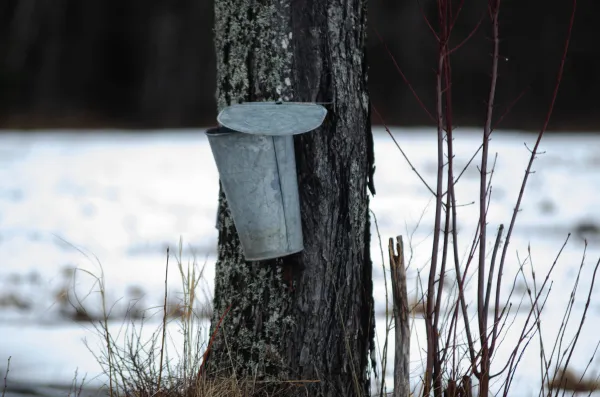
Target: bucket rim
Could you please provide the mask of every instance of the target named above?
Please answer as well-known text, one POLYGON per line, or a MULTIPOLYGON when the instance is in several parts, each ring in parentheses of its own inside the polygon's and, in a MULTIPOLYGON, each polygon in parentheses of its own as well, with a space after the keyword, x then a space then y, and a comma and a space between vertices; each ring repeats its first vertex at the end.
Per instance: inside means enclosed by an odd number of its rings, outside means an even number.
POLYGON ((217 119, 219 124, 235 131, 253 135, 284 136, 303 134, 315 130, 321 126, 328 112, 326 108, 319 104, 308 102, 246 102, 228 106, 219 112, 217 119))
POLYGON ((241 134, 241 132, 228 128, 224 126, 216 126, 205 130, 204 133, 208 136, 219 136, 235 134, 241 134))

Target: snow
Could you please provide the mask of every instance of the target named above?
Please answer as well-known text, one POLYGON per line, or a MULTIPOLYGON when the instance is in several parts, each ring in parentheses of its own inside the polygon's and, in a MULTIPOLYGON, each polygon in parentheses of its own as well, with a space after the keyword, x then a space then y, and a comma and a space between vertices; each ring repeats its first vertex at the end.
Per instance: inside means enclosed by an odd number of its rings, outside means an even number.
MULTIPOLYGON (((104 380, 100 367, 81 340, 98 342, 98 335, 84 323, 74 323, 64 314, 69 308, 63 296, 72 286, 74 267, 104 275, 108 302, 116 314, 124 314, 131 303, 142 297, 138 305, 151 308, 162 304, 167 246, 175 253, 181 238, 184 265, 195 256, 201 266, 206 262, 203 289, 210 300, 216 250, 215 220, 219 177, 203 130, 172 131, 163 130, 144 134, 109 131, 75 134, 52 130, 24 134, 5 130, 0 139, 0 304, 0 350, 0 371, 4 371, 3 359, 12 356, 9 380, 70 383, 76 370, 101 384, 104 380)), ((575 232, 600 224, 596 196, 600 189, 600 136, 565 133, 544 136, 528 185, 507 256, 507 277, 502 290, 507 293, 518 266, 528 255, 529 245, 538 283, 553 262, 568 233, 574 231, 553 274, 552 293, 547 306, 553 308, 544 316, 545 340, 551 341, 559 326, 563 308, 568 299, 584 249, 583 236, 588 238, 585 266, 581 278, 579 301, 572 316, 581 315, 593 266, 600 255, 600 234, 575 232)), ((375 127, 376 191, 371 208, 377 217, 387 267, 387 239, 401 234, 410 253, 409 295, 416 293, 417 275, 427 271, 435 204, 431 195, 400 154, 390 137, 381 129, 375 127)), ((500 222, 508 228, 524 171, 537 136, 516 131, 499 131, 492 134, 490 167, 497 151, 498 155, 493 180, 493 194, 490 206, 487 245, 491 249, 500 222)), ((478 219, 479 160, 477 156, 457 185, 460 255, 464 259, 478 219)), ((436 174, 436 138, 434 129, 395 129, 394 136, 429 185, 434 187, 436 174)), ((598 299, 595 290, 572 365, 576 370, 584 369, 598 340, 595 330, 600 321, 598 299)), ((455 168, 460 171, 481 143, 481 130, 459 130, 455 137, 455 168)), ((535 338, 521 364, 517 380, 534 391, 539 385, 539 342, 535 338)), ((75 291, 94 315, 100 301, 95 280, 86 273, 77 272, 75 291)), ((373 253, 377 314, 385 313, 385 300, 380 245, 373 225, 373 253)), ((411 345, 411 368, 416 377, 425 342, 422 321, 416 318, 411 345)), ((179 270, 172 264, 169 274, 170 295, 174 296, 180 289, 179 270)), ((505 344, 514 347, 518 334, 509 331, 505 344)), ((383 344, 383 317, 379 316, 378 339, 383 344)), ((598 361, 594 360, 589 371, 598 374, 598 361)), ((388 385, 394 358, 392 354, 388 364, 388 385)), ((501 349, 497 355, 504 357, 509 349, 501 349)), ((529 264, 523 268, 531 280, 529 264)), ((393 352, 393 339, 388 351, 393 352)), ((520 314, 517 323, 526 317, 520 314)))

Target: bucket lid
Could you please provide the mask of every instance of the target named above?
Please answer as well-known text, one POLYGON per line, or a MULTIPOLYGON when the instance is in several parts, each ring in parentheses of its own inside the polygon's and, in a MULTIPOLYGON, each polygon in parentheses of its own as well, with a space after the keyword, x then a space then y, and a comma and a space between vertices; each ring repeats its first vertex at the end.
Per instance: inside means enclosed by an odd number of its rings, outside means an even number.
POLYGON ((232 105, 223 109, 217 117, 217 122, 226 127, 244 133, 262 135, 291 135, 304 133, 319 128, 328 112, 323 106, 312 103, 298 102, 247 102, 240 104, 232 105))

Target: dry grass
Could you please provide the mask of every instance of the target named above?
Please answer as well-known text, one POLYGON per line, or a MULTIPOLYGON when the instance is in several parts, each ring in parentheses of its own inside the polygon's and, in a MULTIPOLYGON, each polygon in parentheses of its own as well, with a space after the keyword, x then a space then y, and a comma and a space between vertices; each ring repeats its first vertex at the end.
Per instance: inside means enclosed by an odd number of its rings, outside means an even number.
MULTIPOLYGON (((182 246, 180 241, 178 253, 172 254, 168 249, 165 273, 165 288, 162 306, 150 310, 161 314, 160 325, 147 337, 142 336, 147 317, 152 317, 153 313, 143 313, 139 316, 129 316, 116 335, 109 328, 109 322, 113 320, 110 309, 106 302, 106 287, 101 267, 98 275, 86 270, 78 269, 72 274, 75 279, 78 272, 93 279, 102 302, 102 318, 90 318, 85 303, 85 297, 81 298, 71 291, 68 300, 75 312, 88 317, 96 332, 103 342, 103 351, 99 354, 88 347, 102 367, 108 379, 105 392, 112 397, 230 397, 306 395, 306 384, 313 381, 306 381, 239 379, 234 376, 223 376, 219 373, 208 373, 205 364, 211 346, 210 342, 220 330, 218 324, 209 338, 207 325, 201 321, 211 317, 210 304, 199 301, 198 296, 208 297, 198 290, 205 269, 194 260, 185 266, 182 261, 182 246), (172 296, 167 288, 169 259, 175 259, 181 282, 181 296, 172 296), (173 346, 172 328, 176 328, 178 335, 183 341, 183 346, 173 346)), ((229 374, 228 369, 223 369, 223 374, 229 374)))
MULTIPOLYGON (((20 382, 12 385, 8 378, 12 356, 9 356, 7 360, 7 365, 3 380, 3 384, 1 397, 5 397, 7 391, 13 394, 28 396, 31 395, 39 395, 39 390, 32 388, 28 383, 20 382)), ((84 387, 86 380, 85 376, 79 382, 78 371, 76 370, 70 385, 64 388, 65 396, 68 397, 83 397, 85 393, 84 387)))
POLYGON ((2 397, 5 397, 5 395, 7 388, 7 384, 8 374, 10 371, 10 365, 11 357, 9 356, 7 360, 7 366, 4 377, 4 384, 3 386, 2 397))

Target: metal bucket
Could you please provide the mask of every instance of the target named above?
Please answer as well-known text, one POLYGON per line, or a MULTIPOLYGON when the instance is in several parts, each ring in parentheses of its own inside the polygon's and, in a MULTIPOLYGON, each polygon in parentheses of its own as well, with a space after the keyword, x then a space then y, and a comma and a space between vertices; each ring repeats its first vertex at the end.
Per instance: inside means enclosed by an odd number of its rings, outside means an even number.
POLYGON ((325 109, 314 104, 288 105, 281 106, 270 103, 252 103, 231 106, 220 113, 218 119, 223 126, 206 131, 222 184, 244 253, 246 260, 251 261, 271 259, 303 251, 303 238, 300 211, 293 134, 303 133, 318 127, 322 122, 326 113, 325 109))
POLYGON ((300 213, 293 140, 293 136, 266 136, 245 134, 221 127, 206 131, 220 176, 221 181, 246 259, 250 261, 270 259, 292 254, 304 250, 300 213))

